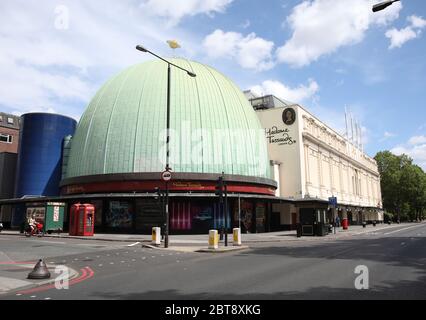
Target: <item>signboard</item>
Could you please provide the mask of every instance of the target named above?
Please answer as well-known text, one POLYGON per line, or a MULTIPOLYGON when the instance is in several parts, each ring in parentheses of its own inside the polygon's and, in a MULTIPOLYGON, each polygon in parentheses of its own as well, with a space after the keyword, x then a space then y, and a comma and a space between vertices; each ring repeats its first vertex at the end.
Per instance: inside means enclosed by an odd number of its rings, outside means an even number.
POLYGON ((289 128, 281 129, 276 126, 271 127, 273 128, 265 129, 266 135, 267 140, 269 144, 286 145, 292 145, 296 143, 296 139, 295 139, 291 136, 289 128))
POLYGON ((53 215, 53 221, 55 222, 59 222, 59 206, 54 206, 53 215))
POLYGON ((170 171, 164 171, 161 175, 161 179, 166 182, 170 181, 172 179, 172 175, 170 171))
POLYGON ((336 208, 337 204, 337 197, 330 197, 329 200, 329 205, 335 206, 336 208))

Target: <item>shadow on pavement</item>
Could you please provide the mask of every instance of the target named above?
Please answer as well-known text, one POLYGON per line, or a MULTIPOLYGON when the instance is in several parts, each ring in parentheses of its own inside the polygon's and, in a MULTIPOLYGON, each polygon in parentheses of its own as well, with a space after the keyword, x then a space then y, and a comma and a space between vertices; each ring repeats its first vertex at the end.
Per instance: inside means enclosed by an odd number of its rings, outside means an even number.
POLYGON ((299 243, 295 246, 272 246, 252 247, 250 251, 239 253, 242 255, 275 255, 299 258, 345 259, 356 260, 365 260, 390 263, 395 266, 413 267, 422 270, 426 270, 426 237, 393 237, 391 238, 342 240, 309 244, 299 243))
POLYGON ((422 300, 426 299, 426 288, 424 285, 426 282, 426 273, 416 281, 390 281, 382 286, 377 286, 373 289, 365 290, 360 290, 344 288, 316 287, 310 288, 308 292, 290 291, 274 292, 269 294, 259 293, 248 294, 210 293, 203 292, 194 294, 186 294, 176 290, 137 292, 128 294, 114 293, 115 292, 107 293, 93 293, 91 299, 133 300, 344 300, 422 300), (412 289, 417 287, 417 291, 412 289))

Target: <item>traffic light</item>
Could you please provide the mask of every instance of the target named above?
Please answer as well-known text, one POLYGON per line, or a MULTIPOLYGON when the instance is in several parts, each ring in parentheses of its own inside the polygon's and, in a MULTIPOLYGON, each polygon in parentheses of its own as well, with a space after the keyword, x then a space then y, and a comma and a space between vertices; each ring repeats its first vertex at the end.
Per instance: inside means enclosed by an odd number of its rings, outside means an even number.
POLYGON ((224 181, 222 176, 219 178, 215 187, 215 195, 221 197, 223 196, 224 188, 224 181))
POLYGON ((158 199, 157 198, 161 201, 163 201, 163 199, 165 196, 164 191, 157 187, 155 189, 156 197, 154 198, 158 199))

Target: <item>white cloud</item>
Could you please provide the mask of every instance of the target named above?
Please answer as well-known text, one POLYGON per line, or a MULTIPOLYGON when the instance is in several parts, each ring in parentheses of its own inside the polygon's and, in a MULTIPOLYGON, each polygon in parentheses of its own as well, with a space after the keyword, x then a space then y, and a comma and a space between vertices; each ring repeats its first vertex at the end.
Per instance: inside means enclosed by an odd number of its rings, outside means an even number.
POLYGON ((399 48, 408 41, 419 37, 423 28, 426 27, 426 21, 420 17, 414 15, 407 18, 410 23, 410 25, 404 28, 400 29, 393 28, 389 30, 385 33, 385 36, 390 39, 390 44, 389 49, 399 48))
POLYGON ((373 25, 386 25, 398 18, 402 6, 399 2, 395 3, 386 10, 376 13, 372 13, 371 6, 377 1, 371 0, 352 0, 349 6, 347 1, 323 0, 317 0, 309 1, 307 0, 293 8, 291 15, 287 18, 287 22, 292 30, 292 36, 284 45, 277 50, 278 61, 286 63, 294 67, 300 67, 308 65, 322 56, 328 54, 335 52, 338 48, 358 43, 362 41, 367 30, 373 25))
POLYGON ((396 134, 391 132, 385 131, 382 138, 379 141, 379 142, 383 142, 389 139, 397 136, 396 134))
POLYGON ((413 15, 407 18, 408 20, 411 24, 413 28, 416 28, 421 29, 425 27, 426 27, 426 20, 421 17, 420 17, 413 15))
POLYGON ((409 139, 408 143, 411 145, 413 145, 426 144, 426 136, 422 136, 424 135, 420 136, 414 136, 409 139))
POLYGON ((213 58, 224 58, 228 57, 236 60, 238 64, 244 68, 260 71, 271 69, 274 65, 272 58, 272 51, 274 46, 273 42, 257 37, 255 33, 251 33, 246 36, 236 32, 225 32, 219 29, 205 37, 203 45, 208 55, 213 58))
POLYGON ((397 155, 405 154, 413 158, 414 162, 420 166, 426 171, 426 136, 414 136, 409 139, 407 144, 403 145, 398 145, 390 151, 397 155))
POLYGON ((399 48, 406 42, 417 37, 417 33, 410 27, 409 27, 404 28, 399 30, 394 28, 387 31, 385 35, 386 35, 386 37, 390 39, 391 43, 388 49, 399 48))
POLYGON ((262 84, 254 86, 250 88, 254 93, 258 95, 271 94, 288 101, 295 103, 301 103, 313 97, 319 90, 319 86, 317 82, 313 79, 309 79, 308 85, 299 85, 298 87, 292 88, 278 81, 268 80, 262 82, 262 84))
MULTIPOLYGON (((0 107, 5 111, 17 113, 54 110, 63 114, 78 118, 95 92, 104 81, 127 66, 153 58, 135 50, 135 45, 141 43, 163 55, 168 48, 165 41, 170 38, 170 31, 164 24, 158 23, 158 17, 149 15, 133 0, 115 1, 111 0, 105 1, 63 0, 60 7, 66 9, 68 22, 63 29, 58 28, 58 20, 61 16, 57 10, 59 3, 54 0, 45 0, 42 5, 36 0, 1 1, 0 8, 2 15, 0 22, 0 107)), ((201 46, 192 40, 193 37, 178 27, 174 27, 173 35, 182 45, 182 54, 190 58, 201 46)))
POLYGON ((387 138, 395 137, 396 135, 396 134, 389 132, 386 131, 384 134, 384 137, 387 138))
POLYGON ((158 16, 166 18, 170 26, 177 25, 184 16, 192 16, 200 14, 206 14, 211 15, 216 12, 221 13, 234 1, 232 0, 189 0, 181 1, 173 0, 175 1, 165 0, 144 0, 140 7, 151 16, 158 16))

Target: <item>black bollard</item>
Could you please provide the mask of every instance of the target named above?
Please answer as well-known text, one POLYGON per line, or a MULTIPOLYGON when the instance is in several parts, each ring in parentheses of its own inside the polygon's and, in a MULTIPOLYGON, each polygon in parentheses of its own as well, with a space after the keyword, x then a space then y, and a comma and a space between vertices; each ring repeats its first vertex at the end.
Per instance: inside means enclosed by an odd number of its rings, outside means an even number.
POLYGON ((47 266, 43 261, 41 258, 38 263, 35 266, 33 270, 33 271, 28 274, 28 279, 49 279, 51 275, 49 271, 48 270, 47 266))

